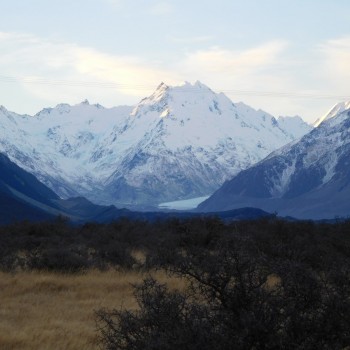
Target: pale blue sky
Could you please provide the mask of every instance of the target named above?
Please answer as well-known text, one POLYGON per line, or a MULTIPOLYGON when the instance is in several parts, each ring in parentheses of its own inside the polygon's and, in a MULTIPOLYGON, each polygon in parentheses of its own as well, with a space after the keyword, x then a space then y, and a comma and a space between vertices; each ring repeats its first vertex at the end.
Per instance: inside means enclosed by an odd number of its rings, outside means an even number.
POLYGON ((234 101, 242 101, 256 108, 261 108, 277 116, 299 114, 310 122, 323 114, 336 102, 350 98, 350 1, 346 0, 248 0, 240 1, 230 0, 203 1, 195 0, 49 0, 1 0, 0 5, 1 18, 0 25, 0 103, 9 109, 21 113, 34 113, 45 107, 64 102, 73 104, 87 98, 93 103, 100 103, 108 107, 123 104, 133 104, 152 92, 161 81, 171 85, 180 83, 185 80, 192 82, 199 80, 217 92, 223 91, 234 101))

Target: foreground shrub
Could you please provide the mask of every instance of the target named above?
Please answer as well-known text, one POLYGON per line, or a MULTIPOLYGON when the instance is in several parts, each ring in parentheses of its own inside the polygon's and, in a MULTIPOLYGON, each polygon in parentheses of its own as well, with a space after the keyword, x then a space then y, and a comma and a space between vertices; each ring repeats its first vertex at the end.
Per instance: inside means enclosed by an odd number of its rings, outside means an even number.
POLYGON ((349 270, 345 268, 340 269, 329 266, 322 271, 313 268, 307 261, 301 262, 288 259, 284 260, 269 257, 257 247, 254 241, 245 237, 237 236, 230 239, 223 239, 209 250, 192 246, 184 252, 182 248, 169 257, 166 267, 168 272, 188 281, 188 288, 184 291, 173 291, 151 279, 144 280, 142 284, 135 286, 135 296, 139 307, 138 311, 122 310, 101 310, 96 313, 101 336, 101 341, 105 349, 139 350, 144 349, 200 349, 204 350, 259 349, 343 349, 350 344, 350 290, 348 281, 350 277, 349 270))
POLYGON ((207 320, 206 309, 200 305, 195 303, 189 303, 188 296, 176 291, 169 291, 165 285, 157 283, 153 278, 144 280, 142 284, 135 286, 135 295, 140 309, 134 312, 114 310, 110 312, 105 310, 101 310, 97 312, 98 321, 101 326, 101 341, 106 349, 162 349, 166 350, 177 349, 206 349, 208 344, 211 340, 207 320))

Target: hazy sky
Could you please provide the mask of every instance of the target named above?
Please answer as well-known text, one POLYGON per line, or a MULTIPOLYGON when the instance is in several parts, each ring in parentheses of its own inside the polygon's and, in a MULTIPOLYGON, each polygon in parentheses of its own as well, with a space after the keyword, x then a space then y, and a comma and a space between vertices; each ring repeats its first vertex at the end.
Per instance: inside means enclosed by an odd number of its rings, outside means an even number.
POLYGON ((15 112, 34 114, 44 107, 53 106, 62 102, 76 104, 87 98, 92 103, 99 103, 108 107, 124 104, 134 104, 151 93, 161 81, 171 85, 199 80, 217 92, 223 91, 235 102, 242 101, 257 109, 261 108, 274 115, 301 115, 306 121, 312 121, 326 112, 333 104, 350 98, 350 0, 215 0, 7 0, 0 0, 0 104, 15 112))

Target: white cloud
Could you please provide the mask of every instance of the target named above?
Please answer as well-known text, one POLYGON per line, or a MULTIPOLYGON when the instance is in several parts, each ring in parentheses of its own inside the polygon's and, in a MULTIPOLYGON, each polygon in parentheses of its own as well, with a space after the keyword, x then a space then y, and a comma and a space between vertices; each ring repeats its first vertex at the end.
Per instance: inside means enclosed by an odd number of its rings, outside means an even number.
MULTIPOLYGON (((292 79, 289 75, 285 73, 285 68, 283 56, 288 45, 285 41, 274 41, 257 47, 238 51, 216 47, 206 50, 202 50, 188 53, 184 61, 179 63, 179 68, 189 81, 198 79, 206 83, 216 90, 226 90, 269 91, 285 91, 293 84, 292 79)), ((228 94, 231 98, 236 100, 241 97, 229 92, 228 94)))
POLYGON ((170 72, 146 63, 135 57, 105 54, 91 48, 78 46, 74 44, 48 41, 33 36, 14 33, 0 33, 0 45, 2 53, 0 57, 0 76, 12 76, 20 78, 18 81, 30 94, 48 101, 71 101, 74 96, 79 100, 93 95, 100 98, 98 102, 114 105, 119 103, 113 101, 118 93, 124 95, 125 103, 136 102, 137 98, 130 98, 130 96, 142 97, 148 94, 159 84, 160 80, 164 80, 174 83, 178 82, 170 72), (85 86, 80 82, 88 82, 85 86))
POLYGON ((0 33, 0 43, 3 53, 0 57, 0 74, 26 77, 30 76, 30 82, 26 79, 21 81, 30 93, 47 100, 69 98, 76 93, 82 98, 94 92, 96 96, 110 96, 98 101, 102 103, 106 100, 111 101, 118 92, 127 96, 143 97, 148 94, 162 81, 172 84, 176 84, 184 80, 201 80, 216 89, 249 88, 256 87, 259 79, 265 84, 274 85, 274 75, 266 76, 266 69, 277 63, 279 54, 285 49, 287 43, 281 42, 273 42, 244 51, 233 51, 217 48, 193 52, 181 58, 175 63, 170 64, 165 68, 160 64, 145 62, 134 56, 113 55, 104 53, 88 47, 83 47, 70 43, 52 42, 32 36, 13 33, 0 33), (39 84, 32 84, 42 78, 50 80, 55 84, 47 83, 50 87, 39 84), (91 82, 85 87, 75 82, 91 82), (55 80, 66 81, 61 84, 55 80), (114 90, 105 88, 115 86, 114 90))
POLYGON ((212 48, 209 50, 203 50, 188 54, 185 64, 192 69, 195 68, 199 71, 205 71, 210 73, 230 75, 232 77, 243 75, 247 73, 251 74, 258 70, 277 63, 278 61, 278 55, 284 50, 287 45, 285 42, 277 41, 278 42, 273 42, 254 48, 243 51, 238 51, 228 50, 217 47, 212 48))
POLYGON ((343 37, 335 40, 331 40, 320 46, 320 50, 323 57, 322 63, 324 69, 322 73, 335 85, 344 89, 349 90, 350 68, 350 37, 343 37))
MULTIPOLYGON (((281 78, 284 74, 276 74, 276 69, 281 55, 287 44, 279 41, 273 42, 243 51, 236 51, 219 48, 189 52, 186 56, 178 57, 175 62, 157 63, 146 62, 135 56, 127 56, 107 54, 88 47, 82 47, 71 43, 53 42, 32 36, 13 33, 0 33, 0 45, 2 52, 0 59, 0 75, 30 77, 30 81, 21 79, 20 83, 30 97, 41 100, 41 105, 63 102, 76 103, 85 98, 109 106, 129 103, 135 103, 141 98, 150 94, 161 81, 171 84, 177 84, 185 80, 191 81, 200 80, 217 91, 224 90, 240 89, 268 91, 275 90, 285 90, 285 84, 288 84, 288 77, 281 78), (78 82, 89 82, 84 85, 78 82), (269 71, 273 67, 274 72, 269 71)), ((247 101, 258 101, 252 106, 263 107, 258 100, 251 99, 247 101)), ((237 101, 237 96, 228 94, 232 98, 237 101)))
POLYGON ((161 81, 173 85, 185 80, 190 81, 200 80, 216 91, 225 91, 235 101, 242 100, 256 108, 262 108, 273 114, 293 114, 310 115, 310 121, 322 115, 336 100, 307 100, 295 99, 289 92, 336 95, 348 93, 350 77, 350 38, 343 38, 326 42, 322 46, 311 48, 309 52, 302 53, 299 58, 309 57, 306 61, 292 59, 289 55, 290 44, 284 41, 273 41, 244 50, 230 50, 226 48, 216 47, 188 52, 184 56, 179 55, 171 61, 145 61, 141 56, 108 54, 89 47, 84 47, 71 43, 55 42, 25 34, 0 32, 0 60, 1 104, 18 112, 32 113, 33 109, 62 102, 76 103, 86 98, 90 100, 108 106, 137 103, 140 99, 150 94, 161 81), (256 96, 249 94, 229 93, 233 90, 272 92, 287 92, 286 98, 282 98, 268 94, 264 96, 256 96), (3 76, 19 77, 17 90, 3 76), (15 90, 21 95, 21 104, 13 95, 15 90), (310 60, 310 52, 314 54, 310 60), (14 106, 8 105, 7 100, 14 106))

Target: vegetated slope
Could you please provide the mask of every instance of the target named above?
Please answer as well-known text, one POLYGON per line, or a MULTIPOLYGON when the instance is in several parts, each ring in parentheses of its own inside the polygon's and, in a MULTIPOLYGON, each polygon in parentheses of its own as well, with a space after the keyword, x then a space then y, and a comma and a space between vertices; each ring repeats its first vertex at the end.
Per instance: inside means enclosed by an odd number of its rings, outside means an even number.
POLYGON ((199 210, 224 210, 247 206, 253 206, 269 211, 276 211, 283 216, 290 215, 297 218, 318 219, 333 218, 337 216, 346 217, 350 215, 350 166, 350 103, 342 103, 335 106, 317 127, 299 140, 279 149, 257 164, 242 172, 226 183, 206 201, 199 205, 199 210))
POLYGON ((227 179, 261 159, 272 151, 308 132, 312 128, 299 118, 275 118, 263 111, 254 109, 241 103, 232 103, 223 93, 217 94, 201 83, 187 84, 173 88, 162 83, 154 93, 134 107, 116 107, 108 110, 99 105, 90 105, 87 101, 75 106, 61 104, 54 108, 45 109, 34 116, 20 115, 7 111, 3 106, 0 110, 0 150, 9 156, 11 160, 31 173, 62 197, 82 196, 99 203, 133 206, 138 205, 155 205, 161 202, 207 195, 215 190, 227 179))

